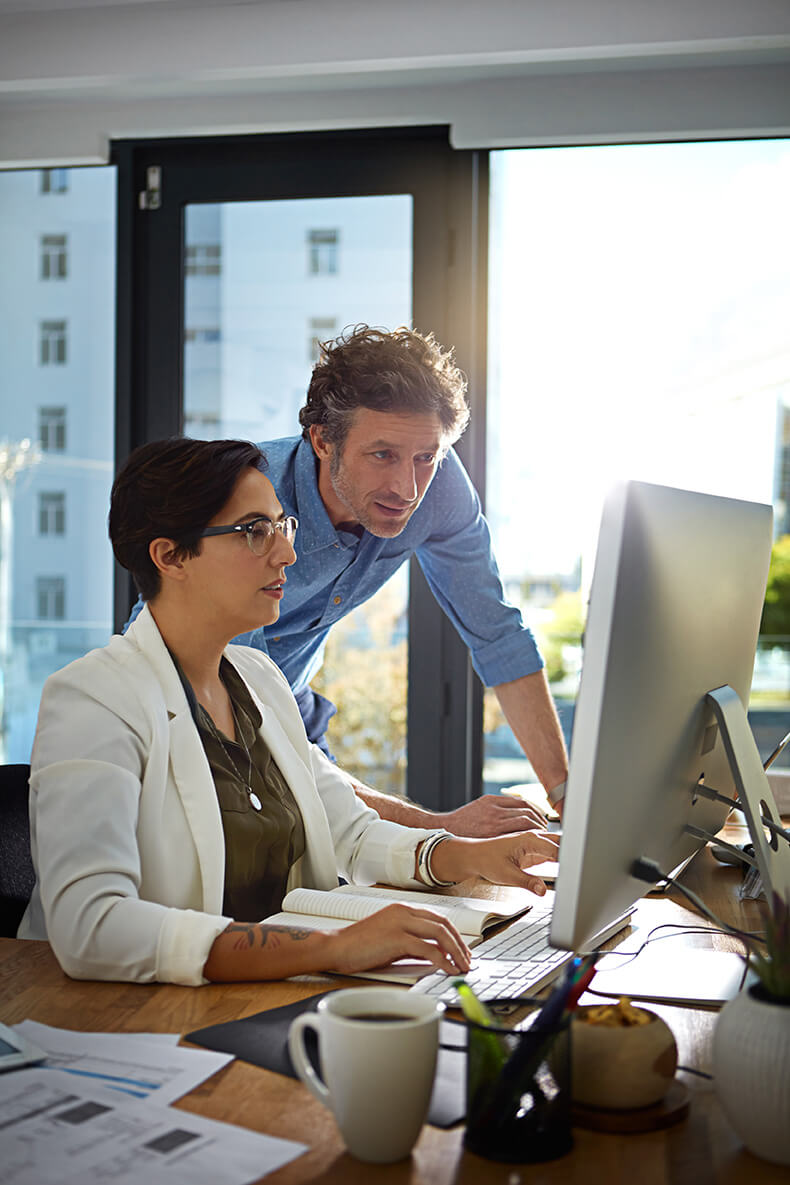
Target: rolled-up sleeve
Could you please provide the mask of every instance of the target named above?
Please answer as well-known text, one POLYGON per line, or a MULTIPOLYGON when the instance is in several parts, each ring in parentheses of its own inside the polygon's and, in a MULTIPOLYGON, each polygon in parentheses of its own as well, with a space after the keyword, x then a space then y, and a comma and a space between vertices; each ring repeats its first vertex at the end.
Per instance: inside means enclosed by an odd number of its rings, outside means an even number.
POLYGON ((432 520, 436 524, 430 535, 417 549, 417 557, 434 596, 468 647, 474 668, 486 686, 494 686, 539 671, 544 664, 532 632, 526 625, 518 608, 507 601, 492 547, 490 532, 476 492, 455 454, 451 449, 430 490, 432 520))

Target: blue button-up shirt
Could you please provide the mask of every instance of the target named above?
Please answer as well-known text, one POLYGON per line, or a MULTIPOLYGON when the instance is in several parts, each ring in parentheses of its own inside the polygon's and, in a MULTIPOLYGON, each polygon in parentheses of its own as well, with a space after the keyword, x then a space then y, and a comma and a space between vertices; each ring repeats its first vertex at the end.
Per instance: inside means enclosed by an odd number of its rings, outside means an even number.
POLYGON ((492 550, 489 530, 476 493, 454 450, 450 450, 434 477, 422 501, 399 536, 381 539, 363 530, 360 538, 333 527, 318 491, 316 461, 310 442, 297 437, 260 443, 269 463, 266 471, 286 514, 299 518, 296 564, 289 568, 278 623, 243 635, 235 640, 263 650, 279 665, 296 694, 305 688, 320 667, 326 638, 333 624, 371 597, 402 564, 415 553, 436 599, 468 646, 475 670, 486 685, 496 685, 539 670, 544 665, 532 636, 516 607, 507 603, 492 550))

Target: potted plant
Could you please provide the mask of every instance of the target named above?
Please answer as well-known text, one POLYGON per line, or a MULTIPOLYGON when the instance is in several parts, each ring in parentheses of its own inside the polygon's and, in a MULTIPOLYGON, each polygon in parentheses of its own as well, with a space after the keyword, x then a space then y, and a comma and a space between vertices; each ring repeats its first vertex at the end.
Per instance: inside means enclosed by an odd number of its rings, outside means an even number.
POLYGON ((790 902, 774 892, 766 913, 764 950, 751 952, 749 963, 758 979, 726 1004, 719 1015, 714 1033, 713 1060, 715 1087, 723 1107, 733 1127, 748 1149, 756 1155, 779 1164, 790 1165, 790 902))

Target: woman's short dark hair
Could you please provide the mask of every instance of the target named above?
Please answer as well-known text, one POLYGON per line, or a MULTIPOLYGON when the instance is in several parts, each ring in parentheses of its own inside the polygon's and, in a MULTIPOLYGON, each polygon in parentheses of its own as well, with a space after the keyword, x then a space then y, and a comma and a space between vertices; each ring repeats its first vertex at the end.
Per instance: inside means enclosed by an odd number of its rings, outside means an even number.
POLYGON ((206 441, 176 437, 147 443, 133 451, 117 475, 112 488, 109 517, 109 534, 115 556, 119 563, 130 572, 143 599, 150 600, 159 593, 162 577, 149 556, 149 544, 158 537, 173 539, 179 557, 198 555, 201 547, 200 534, 230 498, 237 482, 247 467, 266 468, 266 457, 253 443, 237 440, 206 441))
POLYGON ((299 414, 303 437, 307 439, 312 425, 322 425, 326 440, 341 450, 357 409, 363 408, 382 412, 436 414, 449 444, 461 437, 469 419, 465 375, 454 363, 452 350, 444 351, 431 333, 424 335, 405 327, 389 331, 357 325, 334 340, 320 344, 320 357, 313 370, 306 403, 299 414))

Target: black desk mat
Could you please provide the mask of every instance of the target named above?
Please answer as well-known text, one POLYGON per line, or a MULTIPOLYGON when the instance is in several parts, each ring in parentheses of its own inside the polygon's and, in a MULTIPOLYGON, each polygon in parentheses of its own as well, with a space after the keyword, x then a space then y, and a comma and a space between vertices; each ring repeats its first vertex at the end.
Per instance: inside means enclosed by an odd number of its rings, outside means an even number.
MULTIPOLYGON (((242 1060, 291 1077, 296 1077, 286 1044, 291 1021, 299 1014, 316 1009, 319 1001, 329 992, 324 992, 282 1007, 261 1012, 247 1018, 207 1027, 185 1035, 186 1040, 212 1050, 232 1054, 242 1060)), ((429 1109, 428 1122, 442 1128, 450 1127, 465 1119, 466 1027, 462 1022, 443 1019, 440 1028, 440 1047, 434 1088, 429 1109)), ((318 1071, 317 1038, 309 1031, 305 1035, 307 1052, 318 1071)))

